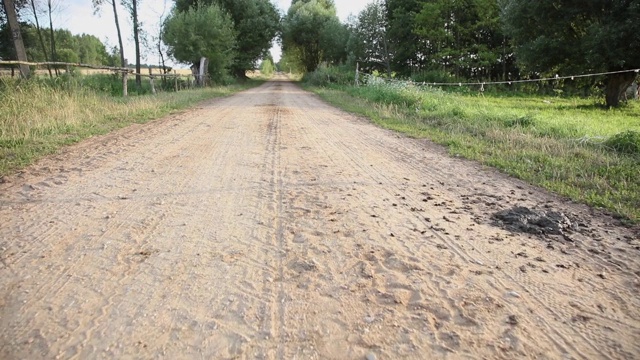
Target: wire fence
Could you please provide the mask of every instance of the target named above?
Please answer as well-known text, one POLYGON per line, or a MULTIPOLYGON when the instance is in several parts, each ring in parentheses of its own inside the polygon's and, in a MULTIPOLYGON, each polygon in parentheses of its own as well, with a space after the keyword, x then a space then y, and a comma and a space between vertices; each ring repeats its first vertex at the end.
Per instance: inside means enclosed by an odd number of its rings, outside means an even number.
MULTIPOLYGON (((494 85, 510 85, 528 83, 568 80, 573 80, 581 78, 598 77, 610 75, 629 73, 635 72, 636 74, 640 73, 640 69, 633 69, 616 71, 583 74, 575 75, 561 76, 557 74, 553 77, 549 77, 534 79, 506 80, 500 81, 470 82, 425 82, 427 81, 417 82, 412 80, 408 80, 388 78, 371 74, 364 73, 359 70, 359 66, 357 65, 355 83, 357 87, 360 83, 360 76, 372 78, 373 77, 381 81, 395 83, 401 83, 406 85, 421 86, 436 86, 479 87, 480 91, 484 91, 485 86, 494 85)), ((640 89, 636 88, 636 92, 635 97, 639 96, 640 89)))
POLYGON ((134 69, 128 68, 78 63, 58 62, 41 62, 9 61, 0 60, 0 70, 3 66, 11 71, 11 76, 15 76, 16 66, 26 66, 40 68, 49 68, 53 67, 57 69, 64 67, 68 73, 71 68, 80 68, 107 71, 108 72, 122 75, 123 97, 128 96, 128 81, 130 76, 137 76, 149 78, 152 93, 156 94, 155 80, 158 78, 166 80, 173 80, 175 92, 185 88, 192 88, 196 86, 204 86, 211 80, 207 74, 180 74, 174 69, 172 74, 164 69, 159 69, 166 72, 154 73, 152 67, 148 67, 148 73, 137 73, 134 69), (186 86, 184 86, 181 80, 185 80, 186 86))

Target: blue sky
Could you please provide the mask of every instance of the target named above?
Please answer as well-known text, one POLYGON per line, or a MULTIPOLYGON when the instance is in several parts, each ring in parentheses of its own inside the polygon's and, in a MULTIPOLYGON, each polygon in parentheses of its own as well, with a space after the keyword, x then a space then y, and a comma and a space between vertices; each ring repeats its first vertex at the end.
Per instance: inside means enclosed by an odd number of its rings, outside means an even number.
MULTIPOLYGON (((59 9, 53 19, 54 27, 67 29, 76 34, 85 33, 94 35, 111 46, 117 45, 117 37, 113 19, 113 15, 110 6, 105 6, 98 14, 94 15, 91 0, 54 0, 59 9)), ((141 0, 140 17, 144 29, 149 35, 154 36, 158 33, 158 25, 160 16, 169 12, 173 4, 173 0, 141 0)), ((132 38, 131 23, 124 10, 119 5, 119 18, 125 44, 125 57, 131 61, 134 56, 134 48, 132 38)), ((356 14, 362 10, 371 0, 335 0, 339 18, 344 22, 350 13, 356 14)), ((151 50, 141 52, 148 54, 142 61, 148 63, 157 63, 158 56, 151 50)), ((284 13, 290 5, 291 0, 272 0, 284 13)), ((280 49, 275 45, 272 49, 272 53, 276 62, 280 57, 280 49)))

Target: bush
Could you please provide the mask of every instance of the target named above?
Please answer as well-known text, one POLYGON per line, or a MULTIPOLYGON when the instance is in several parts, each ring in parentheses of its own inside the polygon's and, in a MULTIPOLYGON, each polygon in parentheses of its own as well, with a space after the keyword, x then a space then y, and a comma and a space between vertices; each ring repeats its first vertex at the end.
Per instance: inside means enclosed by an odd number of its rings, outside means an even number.
POLYGON ((326 86, 330 84, 349 85, 353 85, 355 78, 355 72, 347 66, 333 66, 329 67, 325 66, 321 66, 315 72, 304 74, 302 81, 311 85, 318 86, 326 86))
POLYGON ((456 82, 454 77, 449 73, 444 71, 436 70, 428 70, 426 71, 422 71, 415 74, 411 77, 411 80, 420 83, 424 82, 429 83, 452 83, 456 82))
POLYGON ((534 126, 536 122, 535 116, 530 114, 527 115, 503 120, 506 127, 524 127, 522 128, 530 127, 534 126))
POLYGON ((268 78, 272 76, 274 72, 274 66, 270 59, 264 59, 260 67, 260 70, 262 75, 268 78))
POLYGON ((615 135, 611 137, 605 141, 605 146, 618 152, 626 154, 640 155, 640 131, 629 130, 615 135))

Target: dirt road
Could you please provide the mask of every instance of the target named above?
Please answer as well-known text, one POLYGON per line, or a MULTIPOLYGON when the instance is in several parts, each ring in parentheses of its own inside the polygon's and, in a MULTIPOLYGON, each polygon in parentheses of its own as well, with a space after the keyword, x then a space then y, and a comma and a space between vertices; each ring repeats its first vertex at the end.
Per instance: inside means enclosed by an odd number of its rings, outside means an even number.
POLYGON ((441 148, 384 130, 329 106, 290 83, 280 80, 170 117, 86 141, 2 181, 0 185, 0 359, 76 358, 335 359, 540 358, 557 359, 638 358, 640 354, 640 242, 635 231, 618 227, 613 220, 474 163, 448 156, 441 148), (571 224, 560 234, 525 234, 507 231, 492 214, 517 206, 564 213, 571 224))

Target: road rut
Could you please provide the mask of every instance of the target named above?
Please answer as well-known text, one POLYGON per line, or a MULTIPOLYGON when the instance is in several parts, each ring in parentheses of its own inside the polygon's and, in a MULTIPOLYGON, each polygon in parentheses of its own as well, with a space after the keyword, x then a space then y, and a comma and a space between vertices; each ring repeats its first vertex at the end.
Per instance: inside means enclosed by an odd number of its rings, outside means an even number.
POLYGON ((375 356, 380 359, 485 358, 637 358, 640 354, 640 245, 638 233, 585 206, 578 205, 477 164, 447 155, 443 149, 426 141, 406 138, 336 109, 284 79, 278 79, 228 98, 205 102, 195 109, 84 141, 3 180, 0 193, 0 359, 79 358, 355 359, 375 356), (580 223, 580 230, 562 236, 513 233, 499 226, 491 214, 516 206, 559 211, 580 223))

